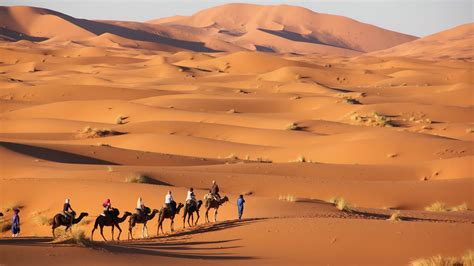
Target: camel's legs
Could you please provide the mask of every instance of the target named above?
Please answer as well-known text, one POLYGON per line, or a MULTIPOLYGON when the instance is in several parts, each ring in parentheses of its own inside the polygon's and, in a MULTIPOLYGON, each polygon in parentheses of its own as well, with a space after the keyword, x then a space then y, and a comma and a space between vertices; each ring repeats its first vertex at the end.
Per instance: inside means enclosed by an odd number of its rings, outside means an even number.
MULTIPOLYGON (((186 208, 185 208, 183 216, 183 228, 185 228, 186 224, 186 215, 187 213, 186 208)), ((189 221, 189 217, 188 215, 188 219, 189 221)))
POLYGON ((195 224, 193 225, 197 225, 198 223, 198 221, 200 217, 198 210, 196 213, 197 214, 197 218, 195 224))
POLYGON ((209 220, 208 213, 210 209, 208 209, 210 208, 206 209, 205 218, 206 222, 209 223, 209 220))
POLYGON ((118 240, 120 240, 120 236, 122 232, 122 230, 119 225, 119 224, 114 225, 118 228, 119 232, 117 239, 118 240))
POLYGON ((114 225, 112 225, 112 231, 111 229, 112 233, 112 241, 114 241, 114 225))
POLYGON ((133 235, 132 230, 134 226, 134 225, 133 223, 129 223, 128 237, 129 241, 131 239, 133 239, 133 235))
POLYGON ((101 223, 100 228, 100 233, 104 240, 105 241, 107 241, 103 234, 103 226, 101 223))
POLYGON ((172 233, 174 230, 174 219, 171 219, 170 229, 172 233))
POLYGON ((214 217, 214 222, 217 222, 217 218, 218 210, 216 207, 214 217))

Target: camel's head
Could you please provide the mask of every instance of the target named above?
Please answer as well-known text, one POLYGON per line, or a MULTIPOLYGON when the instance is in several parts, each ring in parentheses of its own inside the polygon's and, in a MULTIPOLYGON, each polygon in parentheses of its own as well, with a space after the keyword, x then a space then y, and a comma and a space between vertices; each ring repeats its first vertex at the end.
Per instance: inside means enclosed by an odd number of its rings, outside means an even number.
POLYGON ((202 200, 198 200, 197 203, 197 204, 198 210, 199 208, 203 203, 203 201, 202 200))
POLYGON ((89 215, 88 214, 87 212, 81 212, 80 215, 81 217, 85 217, 89 215))
POLYGON ((124 216, 128 216, 132 215, 132 213, 127 211, 125 211, 124 214, 124 216))
POLYGON ((4 216, 3 213, 0 212, 0 217, 3 216, 4 216))
POLYGON ((222 202, 226 202, 230 200, 229 199, 227 196, 225 196, 222 198, 222 202))
POLYGON ((152 213, 155 214, 159 212, 159 210, 155 209, 153 209, 152 213))

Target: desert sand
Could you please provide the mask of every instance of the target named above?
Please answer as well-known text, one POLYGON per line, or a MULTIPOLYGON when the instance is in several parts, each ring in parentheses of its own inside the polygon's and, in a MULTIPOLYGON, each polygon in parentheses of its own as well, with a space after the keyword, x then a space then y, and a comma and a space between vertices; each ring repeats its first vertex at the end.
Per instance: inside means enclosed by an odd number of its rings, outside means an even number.
MULTIPOLYGON (((0 7, 0 206, 3 213, 2 228, 11 220, 12 207, 20 207, 21 238, 11 239, 9 230, 2 230, 0 241, 0 265, 155 265, 408 265, 412 260, 435 255, 460 256, 474 247, 474 177, 473 172, 474 138, 472 23, 420 39, 337 16, 316 13, 299 7, 284 6, 226 5, 199 12, 193 16, 158 19, 146 23, 79 19, 50 10, 28 7, 0 7), (157 217, 148 222, 150 238, 141 239, 141 224, 132 229, 136 240, 127 240, 128 218, 122 225, 121 241, 103 242, 98 232, 85 246, 52 240, 50 219, 61 210, 64 199, 71 198, 74 210, 90 214, 73 231, 84 231, 88 239, 95 219, 102 211, 101 203, 108 197, 121 212, 134 212, 136 200, 140 195, 151 209, 161 209, 167 191, 172 190, 176 201, 184 203, 187 189, 194 186, 199 200, 206 194, 213 180, 217 180, 223 194, 231 199, 219 209, 218 222, 205 223, 205 207, 200 210, 201 218, 197 226, 183 228, 182 212, 175 217, 175 231, 170 233, 170 220, 164 222, 165 234, 156 235, 157 217), (237 220, 236 199, 242 193, 246 202, 243 220, 237 220), (436 202, 446 203, 446 211, 428 211, 424 209, 436 202), (348 206, 342 211, 333 203, 335 198, 343 198, 348 206), (355 36, 341 30, 347 27, 363 35, 355 36), (232 16, 234 9, 242 9, 241 16, 232 16), (388 220, 395 212, 400 221, 388 220)), ((111 227, 105 227, 104 236, 111 240, 111 227)))

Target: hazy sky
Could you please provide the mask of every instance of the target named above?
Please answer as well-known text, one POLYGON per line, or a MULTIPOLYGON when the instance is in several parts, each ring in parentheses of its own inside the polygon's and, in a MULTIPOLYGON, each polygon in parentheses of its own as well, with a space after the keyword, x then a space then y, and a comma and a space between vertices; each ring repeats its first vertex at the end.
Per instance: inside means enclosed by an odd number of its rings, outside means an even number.
MULTIPOLYGON (((388 29, 418 36, 424 36, 462 24, 473 21, 473 7, 472 0, 345 0, 300 0, 292 1, 258 0, 256 1, 245 1, 245 3, 268 4, 286 4, 303 6, 316 12, 343 15, 367 23, 388 29)), ((164 17, 178 15, 190 15, 202 9, 236 1, 202 0, 61 0, 40 0, 36 1, 26 0, 1 0, 0 5, 27 5, 47 8, 62 12, 75 17, 93 19, 106 19, 144 21, 164 17)))

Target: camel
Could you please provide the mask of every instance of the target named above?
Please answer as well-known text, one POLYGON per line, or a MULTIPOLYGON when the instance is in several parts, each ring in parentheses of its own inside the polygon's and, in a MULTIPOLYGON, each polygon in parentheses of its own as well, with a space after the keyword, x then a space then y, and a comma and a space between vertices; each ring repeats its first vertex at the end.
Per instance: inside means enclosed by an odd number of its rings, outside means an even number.
POLYGON ((174 226, 173 228, 174 222, 174 218, 176 214, 179 214, 180 210, 180 209, 184 207, 183 203, 179 203, 176 208, 175 212, 172 216, 170 209, 166 207, 162 207, 159 215, 158 219, 157 236, 159 233, 159 231, 161 227, 161 231, 164 235, 163 228, 163 221, 167 218, 171 219, 171 222, 170 229, 172 233, 174 230, 174 226))
POLYGON ((207 198, 206 201, 205 208, 206 206, 206 211, 205 216, 206 220, 209 224, 209 220, 208 213, 211 208, 213 208, 215 209, 214 218, 214 222, 218 221, 217 220, 218 208, 223 204, 229 200, 227 196, 225 196, 218 201, 213 198, 207 198))
POLYGON ((114 208, 110 211, 110 216, 99 215, 96 219, 95 222, 94 227, 91 233, 91 239, 93 242, 93 238, 94 232, 99 225, 100 227, 100 233, 105 242, 106 240, 103 234, 103 227, 106 226, 112 226, 112 242, 114 239, 114 228, 117 227, 119 231, 118 235, 117 240, 120 240, 120 236, 122 232, 121 228, 120 228, 119 224, 125 221, 128 216, 132 215, 133 214, 129 212, 125 212, 123 216, 119 218, 120 217, 118 217, 120 213, 118 209, 114 208))
POLYGON ((128 239, 133 239, 133 235, 132 230, 134 226, 138 223, 142 223, 143 224, 142 233, 142 238, 147 237, 148 237, 147 221, 152 220, 159 211, 157 209, 153 209, 152 213, 148 215, 149 211, 150 213, 150 209, 146 208, 145 215, 139 215, 136 213, 131 215, 129 221, 129 226, 128 239))
POLYGON ((197 204, 190 205, 186 204, 183 210, 183 228, 185 228, 186 220, 186 216, 188 216, 187 222, 190 228, 192 226, 189 221, 191 217, 192 223, 193 225, 197 225, 198 221, 200 217, 199 212, 200 206, 201 208, 203 201, 198 199, 197 204), (196 212, 197 216, 195 223, 194 222, 194 212, 196 212))
POLYGON ((58 227, 62 226, 66 226, 66 232, 68 229, 71 230, 71 225, 79 223, 84 217, 88 216, 88 213, 84 212, 82 212, 79 216, 78 218, 73 219, 72 224, 71 224, 69 220, 68 221, 64 215, 65 214, 60 213, 56 214, 53 219, 52 222, 52 230, 53 238, 55 238, 55 235, 54 230, 58 227))

